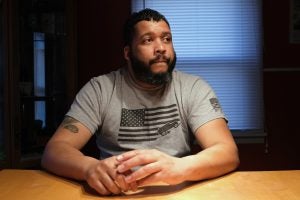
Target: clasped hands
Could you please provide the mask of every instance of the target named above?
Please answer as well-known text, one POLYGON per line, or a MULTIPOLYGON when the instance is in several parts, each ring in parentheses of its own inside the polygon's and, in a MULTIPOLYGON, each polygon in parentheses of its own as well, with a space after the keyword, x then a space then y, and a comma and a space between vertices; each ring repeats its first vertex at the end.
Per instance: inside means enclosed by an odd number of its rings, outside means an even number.
POLYGON ((148 185, 159 182, 163 182, 172 185, 180 183, 184 181, 184 175, 183 171, 186 164, 179 158, 173 157, 154 149, 150 150, 133 150, 120 155, 111 157, 97 162, 90 166, 86 173, 86 180, 90 186, 102 195, 119 194, 122 192, 132 191, 136 191, 138 187, 148 185))

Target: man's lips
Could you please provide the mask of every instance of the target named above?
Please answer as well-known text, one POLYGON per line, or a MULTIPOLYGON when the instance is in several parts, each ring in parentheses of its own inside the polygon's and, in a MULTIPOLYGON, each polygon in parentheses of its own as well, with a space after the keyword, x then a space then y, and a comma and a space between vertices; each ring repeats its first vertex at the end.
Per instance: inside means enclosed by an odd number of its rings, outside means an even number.
POLYGON ((159 60, 157 61, 152 62, 154 63, 167 63, 167 61, 165 60, 159 60))
POLYGON ((159 63, 167 63, 170 61, 167 59, 162 58, 158 59, 155 59, 150 61, 150 64, 159 63))

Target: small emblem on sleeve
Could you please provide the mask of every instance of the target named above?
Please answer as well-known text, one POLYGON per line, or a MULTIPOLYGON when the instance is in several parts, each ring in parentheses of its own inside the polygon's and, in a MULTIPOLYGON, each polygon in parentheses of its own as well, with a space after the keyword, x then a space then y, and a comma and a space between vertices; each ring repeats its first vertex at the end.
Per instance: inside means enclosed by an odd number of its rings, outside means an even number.
POLYGON ((221 109, 221 107, 217 98, 213 98, 209 99, 211 104, 215 111, 217 111, 221 109))

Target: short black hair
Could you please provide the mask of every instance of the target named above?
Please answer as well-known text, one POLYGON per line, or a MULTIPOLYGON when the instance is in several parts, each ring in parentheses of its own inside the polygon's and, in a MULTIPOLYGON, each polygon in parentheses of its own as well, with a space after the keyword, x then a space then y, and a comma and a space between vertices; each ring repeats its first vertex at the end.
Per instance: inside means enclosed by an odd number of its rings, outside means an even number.
POLYGON ((152 21, 152 20, 157 22, 162 20, 166 22, 169 27, 170 27, 169 23, 165 17, 165 16, 158 12, 158 11, 151 9, 147 8, 138 12, 134 12, 126 22, 124 26, 123 33, 124 44, 125 46, 130 44, 132 42, 134 31, 134 27, 138 22, 143 21, 152 21))

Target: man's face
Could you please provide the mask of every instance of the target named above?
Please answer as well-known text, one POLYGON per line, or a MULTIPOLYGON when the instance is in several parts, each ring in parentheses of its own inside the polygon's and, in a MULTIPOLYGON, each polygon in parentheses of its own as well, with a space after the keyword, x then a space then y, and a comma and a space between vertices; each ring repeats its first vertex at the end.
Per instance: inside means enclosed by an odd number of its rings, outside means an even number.
POLYGON ((166 22, 162 21, 157 22, 153 21, 144 21, 138 22, 135 26, 135 30, 133 40, 130 47, 129 53, 129 57, 132 69, 135 77, 139 80, 149 84, 156 85, 160 85, 167 82, 171 79, 171 73, 175 67, 176 61, 176 55, 174 51, 171 32, 169 27, 166 22))

